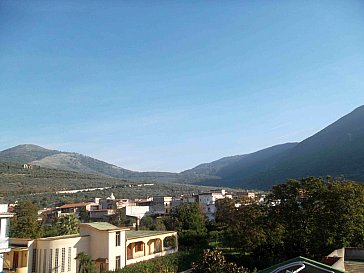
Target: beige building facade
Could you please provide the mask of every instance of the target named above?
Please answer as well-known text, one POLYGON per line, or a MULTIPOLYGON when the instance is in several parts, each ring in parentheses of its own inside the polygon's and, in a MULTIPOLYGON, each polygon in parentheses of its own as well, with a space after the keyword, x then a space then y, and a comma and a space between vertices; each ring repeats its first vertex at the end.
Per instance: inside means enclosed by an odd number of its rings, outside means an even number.
POLYGON ((83 252, 91 257, 94 262, 99 273, 109 270, 113 270, 124 267, 129 264, 153 258, 170 254, 178 251, 177 242, 177 232, 138 231, 130 231, 124 228, 119 228, 103 221, 96 223, 86 223, 80 224, 80 234, 36 239, 10 239, 11 252, 6 253, 5 258, 4 273, 14 272, 19 273, 76 273, 79 264, 76 258, 77 254, 83 252))

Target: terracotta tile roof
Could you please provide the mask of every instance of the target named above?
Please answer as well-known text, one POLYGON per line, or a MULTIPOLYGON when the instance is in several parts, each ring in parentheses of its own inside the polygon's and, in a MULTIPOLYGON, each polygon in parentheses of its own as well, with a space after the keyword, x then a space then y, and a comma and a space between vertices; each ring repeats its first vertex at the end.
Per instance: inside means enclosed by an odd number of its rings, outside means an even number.
POLYGON ((92 204, 95 204, 92 202, 85 202, 81 203, 67 204, 65 204, 60 207, 61 209, 66 208, 82 207, 92 204))

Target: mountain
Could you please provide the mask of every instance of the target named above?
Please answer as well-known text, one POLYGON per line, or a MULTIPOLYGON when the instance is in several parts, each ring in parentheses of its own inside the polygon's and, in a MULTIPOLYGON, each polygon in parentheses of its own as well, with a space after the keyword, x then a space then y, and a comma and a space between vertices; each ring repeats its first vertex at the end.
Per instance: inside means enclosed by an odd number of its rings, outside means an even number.
POLYGON ((249 154, 232 156, 223 158, 209 163, 205 163, 198 166, 189 170, 182 172, 184 174, 203 174, 207 176, 212 176, 215 178, 210 183, 221 183, 222 174, 223 175, 235 176, 235 170, 238 174, 240 172, 240 168, 249 169, 254 168, 258 166, 263 162, 272 158, 296 146, 298 143, 287 143, 285 144, 275 145, 275 146, 268 148, 249 154))
POLYGON ((324 177, 329 176, 342 176, 348 179, 359 181, 364 181, 364 106, 361 106, 316 134, 299 143, 285 144, 280 146, 276 146, 251 154, 245 156, 236 161, 221 168, 213 175, 219 178, 212 180, 206 179, 202 184, 228 185, 234 187, 270 189, 272 185, 284 182, 290 178, 300 179, 309 176, 320 176, 324 177))
POLYGON ((30 144, 25 144, 23 145, 19 145, 12 148, 7 149, 3 151, 0 151, 0 160, 3 161, 8 161, 20 163, 27 163, 32 161, 41 159, 46 157, 49 156, 57 154, 62 152, 60 152, 55 150, 49 150, 39 146, 30 144))
POLYGON ((300 179, 309 176, 342 176, 348 179, 364 182, 364 106, 361 106, 316 134, 299 143, 288 143, 278 145, 249 154, 225 157, 215 161, 198 165, 194 168, 179 173, 159 172, 137 172, 122 168, 81 154, 50 150, 34 145, 20 145, 0 152, 0 161, 10 161, 22 163, 29 163, 43 167, 86 173, 96 174, 110 177, 133 180, 150 180, 166 182, 194 183, 194 184, 263 189, 270 189, 272 185, 284 182, 290 178, 300 179))
POLYGON ((178 182, 185 183, 193 181, 198 181, 202 179, 212 179, 212 177, 200 174, 182 174, 166 172, 139 172, 133 171, 119 167, 91 157, 76 153, 67 152, 63 152, 55 150, 49 150, 39 146, 30 144, 23 144, 0 152, 0 161, 5 162, 28 163, 46 168, 93 174, 122 179, 136 180, 139 181, 145 180, 165 182, 178 182))

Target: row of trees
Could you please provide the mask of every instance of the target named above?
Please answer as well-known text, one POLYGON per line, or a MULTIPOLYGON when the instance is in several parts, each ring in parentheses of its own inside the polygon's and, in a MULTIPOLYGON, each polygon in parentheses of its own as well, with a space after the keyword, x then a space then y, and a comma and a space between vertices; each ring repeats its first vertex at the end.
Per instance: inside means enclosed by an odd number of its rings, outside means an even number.
POLYGON ((244 205, 236 208, 233 200, 225 199, 218 202, 217 207, 216 221, 223 237, 224 243, 233 248, 237 249, 242 253, 250 253, 255 257, 285 259, 302 255, 316 259, 320 259, 334 250, 343 247, 364 247, 364 185, 330 178, 324 179, 311 177, 300 181, 290 180, 284 184, 275 186, 268 198, 267 203, 263 205, 259 204, 244 205))

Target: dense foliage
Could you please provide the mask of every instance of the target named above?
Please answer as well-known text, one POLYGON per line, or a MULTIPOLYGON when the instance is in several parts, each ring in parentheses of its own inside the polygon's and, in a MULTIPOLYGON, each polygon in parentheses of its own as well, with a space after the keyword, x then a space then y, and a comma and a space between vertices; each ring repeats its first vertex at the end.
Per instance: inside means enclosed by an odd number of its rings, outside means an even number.
POLYGON ((121 273, 159 273, 163 272, 174 273, 180 272, 189 269, 191 266, 191 264, 199 254, 195 252, 180 252, 166 256, 157 258, 127 266, 124 268, 112 272, 121 273))
POLYGON ((313 258, 320 259, 335 249, 343 247, 364 247, 364 185, 330 178, 324 179, 311 177, 301 181, 291 180, 284 184, 275 186, 264 205, 254 204, 242 206, 237 208, 233 205, 231 200, 224 200, 218 203, 217 223, 224 232, 224 240, 228 246, 239 250, 241 254, 249 253, 256 257, 276 258, 285 259, 301 255, 313 258))
POLYGON ((21 202, 14 208, 15 217, 11 220, 10 233, 10 237, 21 238, 36 238, 40 237, 41 233, 41 228, 37 220, 37 213, 38 209, 37 205, 27 201, 21 202))
POLYGON ((207 246, 207 230, 205 224, 205 216, 200 206, 196 203, 187 203, 176 207, 172 211, 170 216, 164 218, 164 222, 167 230, 173 230, 178 231, 179 243, 181 248, 194 249, 201 249, 207 246))
POLYGON ((90 256, 89 256, 83 252, 81 252, 77 254, 75 259, 78 261, 78 273, 94 273, 98 272, 96 270, 95 264, 92 260, 90 256))
POLYGON ((227 262, 222 252, 215 250, 205 250, 200 259, 192 264, 192 273, 225 273, 223 272, 230 273, 244 273, 248 271, 242 267, 237 266, 235 263, 231 263, 227 262))

